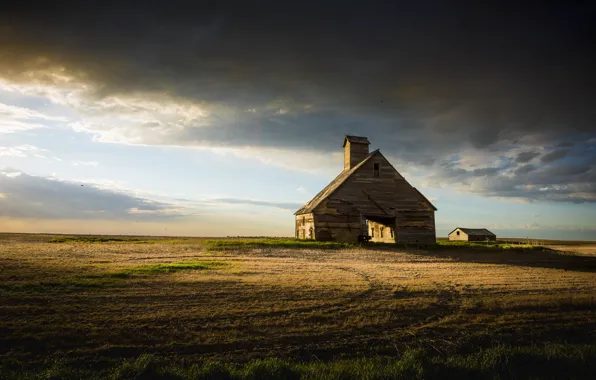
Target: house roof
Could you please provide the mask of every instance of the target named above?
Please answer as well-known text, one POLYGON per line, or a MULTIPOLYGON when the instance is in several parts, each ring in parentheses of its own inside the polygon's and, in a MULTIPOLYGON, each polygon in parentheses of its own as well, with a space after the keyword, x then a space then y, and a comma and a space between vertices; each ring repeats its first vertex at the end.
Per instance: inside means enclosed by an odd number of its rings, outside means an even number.
POLYGON ((422 194, 417 188, 416 188, 413 188, 434 210, 435 211, 439 210, 422 194))
MULTIPOLYGON (((379 148, 370 153, 359 163, 351 169, 347 171, 343 171, 311 200, 295 212, 294 215, 310 213, 324 200, 327 198, 336 190, 356 171, 375 155, 380 153, 379 148)), ((415 188, 413 188, 436 212, 437 208, 419 191, 415 188)))
POLYGON ((457 227, 452 231, 447 235, 449 235, 458 229, 462 230, 464 232, 469 235, 478 236, 482 236, 489 235, 496 236, 495 234, 488 230, 484 228, 469 228, 457 227))
POLYGON ((370 143, 367 137, 355 136, 350 135, 346 135, 344 139, 343 146, 344 148, 348 140, 351 144, 355 143, 366 144, 370 144, 370 143))
POLYGON ((341 173, 322 190, 310 201, 294 213, 296 215, 300 214, 309 213, 313 211, 321 202, 329 196, 342 184, 357 170, 368 161, 368 160, 379 152, 378 149, 368 154, 360 163, 359 163, 351 169, 347 171, 344 171, 341 173))

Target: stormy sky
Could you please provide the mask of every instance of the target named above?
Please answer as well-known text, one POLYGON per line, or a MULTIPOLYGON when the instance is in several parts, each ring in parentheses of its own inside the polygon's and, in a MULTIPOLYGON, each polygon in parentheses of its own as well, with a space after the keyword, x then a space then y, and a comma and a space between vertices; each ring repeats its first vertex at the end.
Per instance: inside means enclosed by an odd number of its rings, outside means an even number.
MULTIPOLYGON (((596 43, 596 3, 587 1, 550 2, 546 5, 495 2, 432 1, 302 2, 64 2, 41 5, 23 1, 0 9, 0 165, 40 180, 19 182, 27 188, 59 176, 65 181, 125 182, 123 191, 146 191, 146 198, 170 197, 171 206, 151 206, 159 210, 179 209, 174 196, 203 204, 206 194, 228 206, 251 207, 286 224, 288 236, 292 234, 293 222, 289 205, 304 203, 341 170, 341 141, 344 134, 366 135, 411 182, 436 201, 439 232, 468 222, 526 236, 528 227, 536 233, 565 235, 567 230, 583 230, 581 237, 596 239, 596 43), (518 224, 506 223, 511 211, 530 206, 529 216, 518 224)), ((11 193, 34 194, 35 199, 18 198, 18 203, 43 202, 44 194, 15 190, 12 182, 11 193)), ((7 194, 8 182, 18 177, 0 176, 0 193, 7 194)), ((0 210, 0 217, 14 218, 15 203, 0 210)), ((187 217, 202 213, 198 205, 187 217)))

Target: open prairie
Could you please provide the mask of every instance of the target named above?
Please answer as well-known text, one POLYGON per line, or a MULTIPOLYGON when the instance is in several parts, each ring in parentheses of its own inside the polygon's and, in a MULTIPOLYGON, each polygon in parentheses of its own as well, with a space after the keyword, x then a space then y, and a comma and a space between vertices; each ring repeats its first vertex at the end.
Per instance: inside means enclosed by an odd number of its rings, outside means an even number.
POLYGON ((384 377, 428 378, 452 375, 519 377, 534 375, 547 378, 563 374, 589 378, 596 370, 596 244, 554 245, 550 248, 505 245, 490 247, 442 244, 424 250, 371 244, 362 247, 278 239, 233 239, 90 237, 0 234, 0 376, 5 377, 102 377, 125 378, 144 373, 172 378, 249 378, 262 369, 278 377, 341 378, 341 372, 358 377, 358 370, 384 377), (533 367, 523 366, 523 360, 533 360, 533 367))

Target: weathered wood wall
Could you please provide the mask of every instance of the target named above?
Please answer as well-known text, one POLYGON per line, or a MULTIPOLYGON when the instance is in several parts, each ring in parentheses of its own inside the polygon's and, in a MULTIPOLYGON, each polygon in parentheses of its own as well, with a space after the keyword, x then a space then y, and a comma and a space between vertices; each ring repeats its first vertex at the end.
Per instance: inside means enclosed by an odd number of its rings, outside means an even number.
POLYGON ((496 239, 496 237, 491 235, 468 235, 468 241, 480 241, 478 242, 487 241, 495 241, 496 239))
POLYGON ((315 239, 316 237, 315 232, 315 228, 314 217, 312 213, 308 214, 296 215, 296 220, 295 237, 301 239, 315 239))
POLYGON ((331 235, 331 240, 346 241, 357 241, 360 230, 360 219, 361 215, 367 218, 372 217, 391 218, 395 220, 395 239, 399 242, 417 242, 423 243, 436 242, 434 210, 420 194, 401 176, 395 170, 382 154, 376 153, 358 169, 333 193, 318 206, 314 210, 316 231, 325 230, 324 235, 331 235), (380 164, 378 178, 374 176, 374 163, 380 164))
POLYGON ((356 243, 361 230, 360 223, 360 219, 358 214, 346 214, 344 215, 336 213, 333 209, 328 213, 314 213, 317 240, 328 241, 336 241, 356 243))
POLYGON ((364 160, 369 153, 369 148, 368 144, 360 143, 351 143, 350 141, 346 141, 344 148, 344 170, 348 170, 354 167, 363 160, 364 160))

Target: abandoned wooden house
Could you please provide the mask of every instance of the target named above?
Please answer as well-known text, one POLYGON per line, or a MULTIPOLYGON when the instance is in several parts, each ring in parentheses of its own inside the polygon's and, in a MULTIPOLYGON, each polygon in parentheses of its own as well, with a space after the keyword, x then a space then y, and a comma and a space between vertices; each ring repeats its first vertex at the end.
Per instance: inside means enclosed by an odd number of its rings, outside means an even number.
POLYGON ((463 228, 459 227, 454 230, 448 235, 450 241, 496 241, 496 235, 490 231, 484 228, 463 228))
POLYGON ((344 152, 344 170, 327 186, 311 200, 295 212, 296 218, 296 238, 324 241, 354 242, 363 241, 401 243, 435 243, 436 239, 434 212, 437 210, 429 200, 407 182, 378 149, 369 153, 369 141, 366 137, 352 136, 345 136, 343 144, 344 152))

